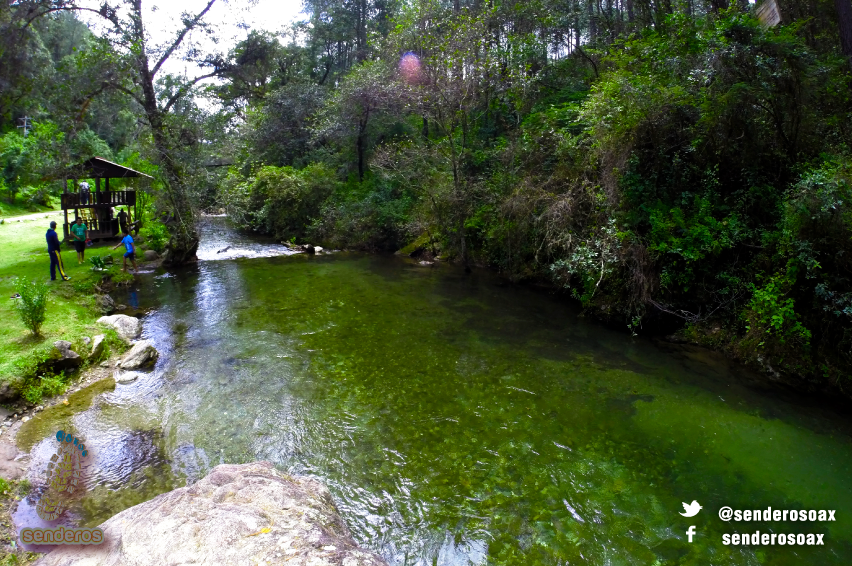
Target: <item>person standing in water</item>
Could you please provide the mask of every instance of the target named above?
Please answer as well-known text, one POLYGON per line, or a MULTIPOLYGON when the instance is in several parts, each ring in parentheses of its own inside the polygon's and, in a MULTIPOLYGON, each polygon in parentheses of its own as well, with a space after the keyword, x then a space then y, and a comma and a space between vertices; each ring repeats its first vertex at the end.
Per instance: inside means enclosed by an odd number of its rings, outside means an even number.
POLYGON ((50 267, 51 281, 56 281, 56 269, 58 268, 62 280, 67 281, 71 279, 66 275, 61 258, 61 245, 55 230, 57 223, 51 220, 50 227, 46 233, 46 239, 48 247, 48 252, 50 256, 50 267))
POLYGON ((123 257, 123 266, 122 270, 126 272, 127 270, 127 264, 128 258, 132 263, 134 272, 139 270, 135 259, 135 247, 133 239, 129 232, 125 232, 122 240, 111 249, 115 249, 122 245, 125 245, 126 251, 123 257))
POLYGON ((70 230, 73 238, 73 244, 77 253, 78 261, 78 265, 84 263, 85 246, 87 226, 83 221, 81 217, 78 216, 75 223, 71 226, 70 230))

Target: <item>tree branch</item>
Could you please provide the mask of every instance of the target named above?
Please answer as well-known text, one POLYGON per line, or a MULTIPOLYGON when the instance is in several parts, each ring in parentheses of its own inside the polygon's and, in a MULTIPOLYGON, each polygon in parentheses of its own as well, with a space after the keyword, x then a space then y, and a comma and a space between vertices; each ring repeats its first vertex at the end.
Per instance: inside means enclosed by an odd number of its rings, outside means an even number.
POLYGON ((197 77, 188 83, 182 86, 175 94, 170 97, 162 110, 163 113, 167 113, 172 106, 176 103, 178 99, 186 93, 188 89, 202 80, 218 76, 220 72, 218 70, 211 73, 197 77))
POLYGON ((38 12, 27 20, 25 24, 21 27, 21 31, 27 29, 35 20, 39 18, 55 12, 88 11, 102 16, 111 21, 113 21, 107 17, 99 10, 81 7, 74 5, 60 7, 47 9, 42 12, 38 12))
POLYGON ((154 76, 165 62, 180 45, 189 31, 195 28, 195 27, 206 14, 216 1, 217 0, 210 0, 204 9, 192 20, 187 24, 170 47, 166 51, 155 65, 150 74, 154 76))

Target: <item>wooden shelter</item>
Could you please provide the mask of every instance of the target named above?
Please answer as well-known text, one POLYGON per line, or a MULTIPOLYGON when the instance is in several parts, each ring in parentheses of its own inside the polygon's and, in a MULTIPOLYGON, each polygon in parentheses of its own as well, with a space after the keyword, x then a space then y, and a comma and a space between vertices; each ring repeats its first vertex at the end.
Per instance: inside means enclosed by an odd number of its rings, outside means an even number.
POLYGON ((136 210, 137 195, 135 189, 126 189, 114 191, 110 189, 110 179, 143 178, 151 179, 150 176, 96 156, 71 169, 65 177, 65 189, 61 197, 61 208, 64 213, 64 235, 67 240, 70 232, 69 210, 74 210, 74 220, 79 217, 87 224, 89 239, 111 238, 120 234, 120 228, 118 215, 115 209, 125 207, 128 214, 133 210, 127 221, 128 225, 137 217, 136 210), (94 189, 84 190, 78 183, 78 179, 93 179, 95 183, 94 189), (72 191, 68 190, 68 180, 73 181, 72 191))

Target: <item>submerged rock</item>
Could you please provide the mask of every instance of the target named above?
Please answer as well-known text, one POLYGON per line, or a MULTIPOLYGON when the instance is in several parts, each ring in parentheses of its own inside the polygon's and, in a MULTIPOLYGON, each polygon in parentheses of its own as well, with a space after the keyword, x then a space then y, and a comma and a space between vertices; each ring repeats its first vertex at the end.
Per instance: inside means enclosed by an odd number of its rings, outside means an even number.
POLYGON ((97 546, 60 546, 39 561, 41 566, 88 566, 138 564, 154 566, 178 564, 213 564, 224 566, 266 563, 293 566, 386 566, 386 562, 375 554, 358 547, 337 511, 328 488, 315 479, 280 474, 268 461, 239 465, 221 465, 193 486, 177 489, 119 513, 99 526, 104 532, 105 543, 97 546))
POLYGON ((105 325, 112 326, 122 338, 128 341, 135 339, 141 334, 142 329, 142 325, 139 319, 125 315, 102 316, 97 322, 105 325))
POLYGON ((118 365, 122 369, 137 369, 154 363, 158 357, 158 352, 150 341, 146 340, 142 340, 134 344, 130 351, 122 358, 118 365))

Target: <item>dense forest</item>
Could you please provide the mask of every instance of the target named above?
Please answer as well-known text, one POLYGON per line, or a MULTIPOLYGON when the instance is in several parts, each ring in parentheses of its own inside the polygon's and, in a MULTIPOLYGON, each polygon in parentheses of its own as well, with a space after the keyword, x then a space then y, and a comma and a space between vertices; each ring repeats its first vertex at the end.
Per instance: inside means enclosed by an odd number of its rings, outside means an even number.
POLYGON ((191 259, 199 241, 193 224, 198 211, 224 208, 239 226, 292 242, 377 251, 395 251, 498 270, 514 281, 549 281, 582 303, 586 312, 640 333, 678 331, 679 338, 720 349, 779 378, 803 379, 822 388, 847 389, 852 363, 852 6, 851 0, 769 0, 760 5, 722 0, 535 0, 519 3, 419 0, 306 0, 303 21, 284 26, 279 34, 248 30, 240 43, 212 52, 191 38, 214 33, 204 18, 215 1, 182 18, 183 28, 171 42, 157 46, 147 38, 141 0, 91 9, 58 0, 4 2, 0 8, 0 190, 3 199, 50 202, 65 166, 96 154, 155 175, 146 219, 153 228, 164 221, 171 235, 166 259, 178 265, 191 259), (196 77, 171 75, 163 69, 170 57, 191 61, 200 71, 196 77), (80 19, 82 14, 103 20, 107 33, 97 35, 80 19))

